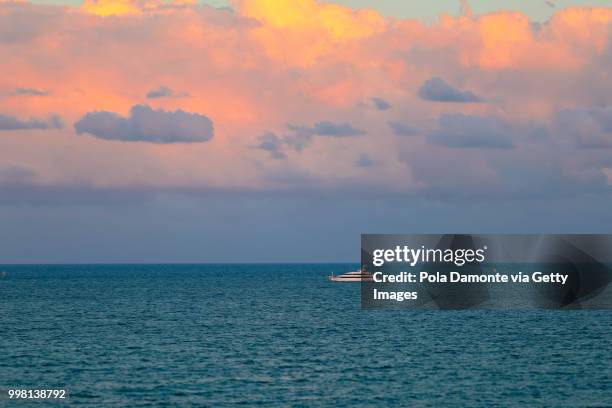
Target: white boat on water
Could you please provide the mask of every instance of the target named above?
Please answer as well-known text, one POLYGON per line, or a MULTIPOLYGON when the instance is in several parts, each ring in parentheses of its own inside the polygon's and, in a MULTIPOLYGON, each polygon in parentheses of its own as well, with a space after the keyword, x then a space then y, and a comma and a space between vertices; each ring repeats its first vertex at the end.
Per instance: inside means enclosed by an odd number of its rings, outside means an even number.
POLYGON ((373 277, 371 273, 361 270, 357 270, 359 271, 350 272, 340 275, 334 275, 332 272, 332 275, 328 277, 330 281, 339 282, 356 282, 369 281, 373 281, 373 277))

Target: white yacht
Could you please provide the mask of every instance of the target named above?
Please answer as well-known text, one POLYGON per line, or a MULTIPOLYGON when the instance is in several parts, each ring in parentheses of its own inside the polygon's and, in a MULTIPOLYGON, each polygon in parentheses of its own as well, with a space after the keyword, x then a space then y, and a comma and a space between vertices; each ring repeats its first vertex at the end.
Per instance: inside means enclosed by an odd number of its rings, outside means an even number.
POLYGON ((369 281, 373 281, 373 277, 371 273, 365 271, 360 269, 361 270, 346 273, 341 275, 334 275, 332 272, 332 275, 328 277, 330 281, 339 282, 356 282, 369 281))

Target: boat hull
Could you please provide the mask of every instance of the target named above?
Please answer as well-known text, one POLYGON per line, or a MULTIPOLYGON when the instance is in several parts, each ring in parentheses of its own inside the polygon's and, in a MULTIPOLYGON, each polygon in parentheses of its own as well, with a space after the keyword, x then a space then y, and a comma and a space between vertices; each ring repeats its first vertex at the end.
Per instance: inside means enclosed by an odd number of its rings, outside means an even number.
POLYGON ((366 272, 357 271, 355 272, 351 272, 341 275, 332 275, 328 277, 329 280, 335 282, 366 282, 373 281, 373 278, 371 274, 366 272))

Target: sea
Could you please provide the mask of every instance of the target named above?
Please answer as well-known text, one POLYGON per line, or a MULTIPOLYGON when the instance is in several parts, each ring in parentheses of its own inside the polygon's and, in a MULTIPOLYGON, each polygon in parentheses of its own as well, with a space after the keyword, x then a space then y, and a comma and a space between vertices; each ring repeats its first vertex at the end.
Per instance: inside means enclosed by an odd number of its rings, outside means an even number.
POLYGON ((166 407, 170 406, 377 407, 612 407, 612 311, 494 310, 438 311, 404 310, 361 310, 359 284, 329 282, 326 276, 357 269, 357 264, 232 264, 182 265, 0 265, 0 406, 166 407), (8 398, 8 389, 64 389, 66 400, 17 400, 8 398))

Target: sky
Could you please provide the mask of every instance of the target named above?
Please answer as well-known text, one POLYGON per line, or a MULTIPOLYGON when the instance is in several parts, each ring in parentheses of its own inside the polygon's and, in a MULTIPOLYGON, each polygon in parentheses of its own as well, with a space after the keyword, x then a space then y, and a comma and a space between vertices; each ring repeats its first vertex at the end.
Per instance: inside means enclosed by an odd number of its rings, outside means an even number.
POLYGON ((0 1, 0 128, 0 263, 319 262, 359 261, 360 233, 610 233, 612 178, 612 83, 609 78, 612 62, 612 8, 598 1, 533 2, 521 1, 477 2, 431 2, 351 1, 324 3, 313 0, 233 0, 229 8, 218 2, 211 6, 186 0, 88 0, 83 3, 0 1))

